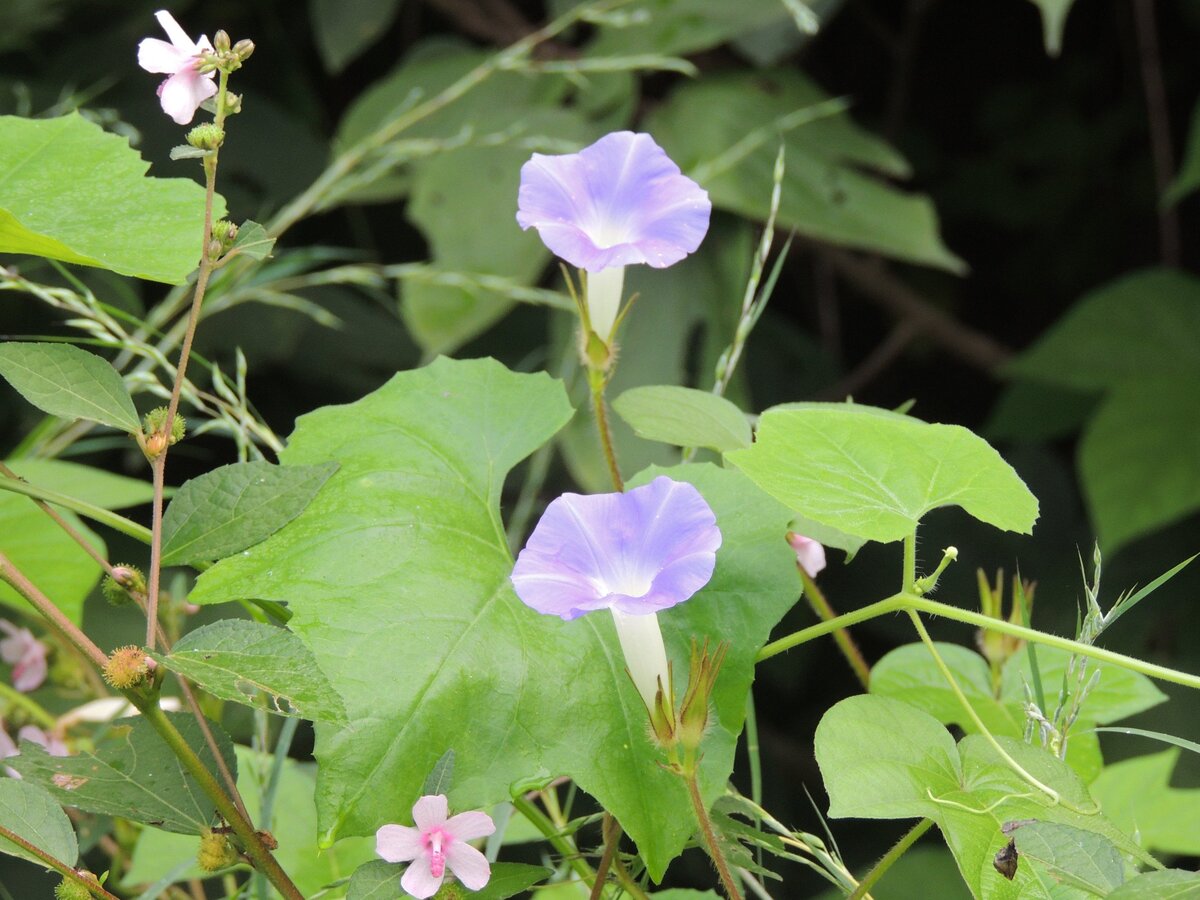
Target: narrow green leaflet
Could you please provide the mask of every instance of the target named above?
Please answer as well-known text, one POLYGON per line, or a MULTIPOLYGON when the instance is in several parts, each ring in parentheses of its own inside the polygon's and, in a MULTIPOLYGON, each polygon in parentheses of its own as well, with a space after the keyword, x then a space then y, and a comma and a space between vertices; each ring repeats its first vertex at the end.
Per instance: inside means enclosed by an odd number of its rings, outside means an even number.
POLYGON ((1108 900, 1200 900, 1200 873, 1176 869, 1146 872, 1135 877, 1108 895, 1108 900))
POLYGON ((1200 357, 1195 348, 1200 345, 1200 278, 1182 271, 1155 268, 1129 274, 1084 296, 1030 348, 1008 366, 1007 371, 1017 377, 1077 390, 1099 391, 1132 381, 1158 377, 1195 380, 1200 377, 1200 357))
POLYGON ((108 510, 115 510, 149 503, 153 496, 153 489, 149 479, 137 479, 115 474, 102 469, 54 459, 19 458, 6 461, 5 465, 30 483, 108 510))
MULTIPOLYGON (((337 459, 342 466, 304 514, 267 541, 204 572, 191 598, 203 604, 247 596, 289 602, 292 628, 306 641, 347 707, 349 729, 317 724, 317 756, 322 766, 317 799, 323 841, 348 834, 369 834, 412 805, 435 762, 451 747, 456 751, 452 809, 482 808, 507 798, 514 781, 568 774, 616 815, 659 878, 692 833, 689 802, 681 781, 663 770, 647 736, 644 707, 627 676, 611 619, 594 615, 571 623, 534 613, 517 600, 509 584, 512 561, 498 507, 505 476, 516 463, 550 438, 572 415, 561 384, 546 376, 514 374, 492 360, 439 360, 424 369, 404 372, 360 402, 303 416, 282 457, 285 466, 337 459)), ((790 516, 737 473, 710 466, 686 466, 663 473, 695 483, 716 511, 724 539, 713 581, 690 601, 660 615, 669 653, 683 660, 692 636, 729 639, 733 644, 717 685, 701 781, 705 797, 715 799, 729 776, 756 652, 799 592, 793 556, 782 538, 790 516)))
POLYGON ((190 480, 180 488, 163 518, 163 565, 181 565, 223 558, 261 542, 301 513, 337 468, 335 461, 313 466, 280 467, 261 460, 223 466, 190 480))
MULTIPOLYGON (((55 522, 27 497, 7 491, 0 491, 0 549, 27 578, 46 595, 76 624, 81 623, 84 600, 99 580, 101 573, 94 560, 55 522)), ((107 556, 107 548, 103 540, 69 512, 60 510, 60 514, 103 556, 107 556)), ((0 603, 29 614, 32 609, 27 601, 6 584, 0 584, 0 603)))
POLYGON ((911 175, 909 165, 897 151, 857 125, 849 114, 825 108, 824 115, 814 110, 830 98, 812 82, 794 70, 775 69, 731 74, 715 74, 677 88, 648 118, 647 128, 682 169, 707 189, 715 207, 753 218, 766 218, 772 192, 774 164, 781 140, 785 147, 786 166, 778 224, 822 241, 874 251, 895 258, 962 273, 966 265, 941 242, 935 209, 927 196, 899 190, 891 181, 911 175))
POLYGON ((622 393, 613 403, 613 408, 634 430, 639 437, 683 447, 704 447, 720 452, 751 446, 752 435, 746 416, 735 404, 710 392, 685 387, 661 385, 633 388, 622 393))
POLYGON ((1037 517, 1038 503, 1011 467, 981 438, 961 426, 934 424, 878 409, 847 404, 812 403, 765 411, 761 418, 754 446, 728 453, 725 458, 769 494, 809 518, 848 533, 881 542, 899 541, 913 532, 926 512, 947 505, 959 505, 974 517, 1002 529, 1028 533, 1037 517))
POLYGON ((1095 896, 1104 897, 1124 882, 1124 863, 1120 853, 1111 841, 1098 834, 1067 825, 1048 822, 1034 822, 1017 826, 1009 832, 1013 838, 1022 861, 1035 860, 1059 883, 1079 888, 1095 896))
MULTIPOLYGON (((374 839, 348 838, 329 848, 317 848, 316 813, 313 800, 316 783, 316 764, 284 760, 276 791, 272 817, 266 822, 261 817, 261 803, 274 767, 273 755, 257 753, 244 745, 235 745, 238 763, 237 784, 251 817, 258 827, 270 830, 280 844, 274 855, 305 897, 315 897, 324 886, 348 877, 363 863, 374 858, 374 839)), ((197 844, 194 837, 145 828, 139 836, 128 871, 124 874, 122 885, 128 887, 155 882, 174 872, 173 882, 206 877, 196 863, 197 844)))
POLYGON ((1170 750, 1125 760, 1107 766, 1089 788, 1102 805, 1108 818, 1137 836, 1141 846, 1148 850, 1170 854, 1200 856, 1200 788, 1176 788, 1169 784, 1179 756, 1179 750, 1170 750))
POLYGON ((187 633, 179 640, 169 654, 152 653, 159 663, 222 699, 255 707, 264 707, 275 714, 345 724, 345 711, 341 700, 319 667, 312 653, 298 637, 287 629, 242 619, 224 619, 187 633))
MULTIPOLYGON (((0 177, 0 252, 42 256, 70 263, 100 267, 125 275, 174 284, 182 283, 200 262, 205 189, 188 178, 146 178, 148 165, 122 136, 117 136, 74 112, 54 119, 27 119, 11 116, 0 117, 0 158, 6 162, 0 177)), ((223 216, 224 202, 218 196, 213 214, 223 216)))
POLYGON ((968 735, 957 746, 945 728, 932 717, 900 701, 869 695, 845 699, 826 712, 816 730, 815 751, 830 799, 829 815, 835 817, 900 819, 931 817, 940 829, 973 896, 1053 900, 1054 880, 1034 866, 1020 866, 1012 883, 996 872, 991 862, 1008 840, 1001 827, 1008 821, 1031 819, 1065 824, 1097 834, 1112 842, 1122 852, 1149 859, 1126 835, 1099 812, 1081 781, 1065 764, 1043 750, 1010 738, 997 737, 1006 752, 1034 777, 1057 791, 1062 800, 1058 804, 1023 780, 981 735, 968 735))
MULTIPOLYGON (((5 764, 18 771, 26 781, 43 786, 62 804, 101 814, 118 816, 182 834, 197 834, 214 824, 214 807, 163 740, 141 716, 117 720, 93 750, 66 757, 53 757, 38 745, 22 740, 19 755, 5 760, 5 764)), ((196 753, 213 771, 214 759, 192 715, 174 712, 169 717, 196 753)), ((230 771, 238 770, 230 740, 218 725, 209 723, 230 771)))
MULTIPOLYGON (((406 864, 393 864, 380 860, 373 860, 359 867, 351 878, 347 894, 347 900, 403 900, 410 896, 400 885, 401 877, 407 868, 406 864)), ((515 863, 494 863, 491 868, 491 876, 484 889, 468 894, 474 900, 507 900, 546 879, 552 872, 546 867, 515 863)))
MULTIPOLYGON (((35 784, 0 776, 0 824, 34 846, 68 866, 75 866, 79 853, 76 836, 70 821, 59 804, 47 791, 35 784)), ((16 856, 43 867, 45 863, 23 848, 0 836, 0 853, 16 856)))
POLYGON ((100 423, 131 433, 140 430, 140 422, 130 395, 117 371, 103 358, 66 343, 39 343, 9 342, 0 346, 0 373, 27 401, 48 414, 68 419, 83 419, 100 423))

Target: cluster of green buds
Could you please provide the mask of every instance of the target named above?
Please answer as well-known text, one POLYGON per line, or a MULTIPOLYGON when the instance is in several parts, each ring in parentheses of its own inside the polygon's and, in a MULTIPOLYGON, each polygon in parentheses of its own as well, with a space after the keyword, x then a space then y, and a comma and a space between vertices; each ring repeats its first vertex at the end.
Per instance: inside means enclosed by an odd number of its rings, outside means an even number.
POLYGON ((213 39, 213 51, 204 55, 203 61, 199 69, 200 74, 212 71, 231 73, 239 69, 255 50, 255 45, 251 40, 243 39, 233 44, 227 32, 222 29, 216 32, 213 39))
POLYGON ((231 249, 236 241, 239 231, 238 225, 226 219, 222 219, 213 224, 211 237, 207 249, 210 259, 216 261, 231 249))
POLYGON ((710 653, 708 638, 701 646, 693 639, 691 646, 688 684, 681 702, 676 706, 673 687, 664 688, 660 680, 659 689, 656 695, 654 709, 650 710, 651 729, 656 741, 666 751, 671 770, 681 774, 694 775, 700 758, 700 747, 709 725, 710 703, 714 686, 729 646, 727 642, 722 642, 710 653))

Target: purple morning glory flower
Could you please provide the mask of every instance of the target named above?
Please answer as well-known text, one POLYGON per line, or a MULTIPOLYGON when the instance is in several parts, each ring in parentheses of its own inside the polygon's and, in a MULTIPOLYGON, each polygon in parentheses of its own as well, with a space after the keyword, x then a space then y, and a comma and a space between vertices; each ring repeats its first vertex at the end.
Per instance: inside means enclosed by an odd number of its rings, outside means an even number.
POLYGON ((623 266, 642 263, 658 268, 670 266, 696 250, 708 230, 711 207, 707 192, 684 174, 649 135, 624 131, 609 134, 578 153, 555 156, 536 154, 522 166, 517 221, 524 230, 534 226, 547 247, 560 258, 588 272, 590 282, 604 282, 602 301, 590 288, 588 302, 593 330, 607 341, 619 306, 623 266), (596 276, 604 270, 616 270, 601 279, 596 276))
POLYGON ((655 613, 687 600, 711 579, 722 537, 713 512, 696 487, 661 475, 649 484, 620 493, 585 496, 567 493, 551 502, 519 555, 511 579, 519 599, 537 611, 570 620, 598 608, 611 610, 632 676, 649 709, 653 709, 659 678, 668 690, 666 657, 655 613))
POLYGON ((593 273, 614 266, 644 263, 660 269, 674 264, 696 249, 707 232, 711 208, 707 192, 686 176, 649 135, 624 131, 609 134, 578 153, 552 156, 536 154, 522 167, 517 219, 523 230, 534 226, 549 250, 573 265, 593 273))

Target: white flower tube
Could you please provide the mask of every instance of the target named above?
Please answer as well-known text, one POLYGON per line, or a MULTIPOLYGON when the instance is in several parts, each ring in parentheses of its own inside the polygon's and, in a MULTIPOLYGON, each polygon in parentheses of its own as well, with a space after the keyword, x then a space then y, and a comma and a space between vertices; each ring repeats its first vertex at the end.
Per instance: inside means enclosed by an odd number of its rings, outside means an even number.
POLYGON ((613 266, 596 272, 588 272, 587 278, 586 301, 591 328, 606 344, 610 343, 612 333, 622 300, 623 283, 625 266, 613 266))
POLYGON ((656 613, 629 615, 612 606, 611 611, 627 666, 634 682, 648 709, 653 712, 660 679, 669 699, 671 686, 666 652, 656 613))

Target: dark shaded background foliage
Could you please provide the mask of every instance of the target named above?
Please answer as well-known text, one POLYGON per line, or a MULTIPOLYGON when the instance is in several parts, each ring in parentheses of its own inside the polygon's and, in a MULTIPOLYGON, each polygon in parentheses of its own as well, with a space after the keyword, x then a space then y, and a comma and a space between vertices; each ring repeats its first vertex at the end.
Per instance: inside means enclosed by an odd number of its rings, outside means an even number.
MULTIPOLYGON (((1077 0, 1059 59, 1045 55, 1037 8, 1024 0, 849 0, 833 4, 822 32, 787 58, 832 94, 850 97, 855 120, 893 142, 914 164, 914 187, 930 194, 941 217, 944 241, 971 266, 965 278, 891 262, 888 277, 1011 352, 1026 348, 1088 290, 1161 258, 1157 201, 1134 7, 1130 2, 1077 0)), ((917 334, 873 371, 862 368, 889 340, 898 319, 847 279, 820 247, 802 240, 792 252, 766 317, 750 343, 743 387, 754 410, 785 400, 833 396, 850 388, 858 401, 890 407, 915 398, 915 413, 929 420, 962 423, 995 439, 1041 500, 1042 514, 1033 539, 997 534, 952 511, 933 514, 921 537, 927 563, 949 542, 964 552, 939 589, 940 598, 974 606, 974 569, 1016 568, 1038 582, 1036 620, 1044 629, 1071 631, 1081 596, 1078 552, 1090 557, 1092 536, 1074 472, 1077 428, 1094 401, 1040 391, 1007 398, 1004 372, 964 362, 948 344, 917 334)), ((237 119, 222 161, 222 189, 234 210, 258 218, 304 188, 321 169, 337 120, 361 91, 390 71, 409 46, 430 35, 465 31, 454 10, 474 4, 408 0, 385 35, 341 73, 328 76, 317 61, 312 22, 303 3, 214 1, 168 4, 191 33, 226 28, 235 39, 251 35, 259 50, 237 82, 251 113, 237 119)), ((8 0, 0 21, 0 112, 39 116, 81 103, 140 135, 140 149, 157 174, 180 174, 166 153, 180 136, 154 103, 153 78, 135 68, 134 46, 153 29, 153 3, 8 0)), ((346 319, 347 328, 335 333, 289 314, 250 306, 205 324, 200 349, 226 364, 239 343, 251 358, 251 397, 278 433, 288 434, 294 416, 323 404, 352 400, 419 358, 387 299, 343 292, 316 296, 346 319)), ((823 805, 810 743, 817 719, 834 700, 857 690, 832 642, 812 644, 764 665, 758 689, 768 807, 785 823, 820 832, 806 789, 823 805)), ((1192 671, 1200 670, 1193 611, 1200 570, 1186 572, 1105 637, 1106 645, 1192 671)), ((390 262, 424 259, 425 247, 396 204, 345 208, 308 220, 287 235, 286 246, 351 247, 365 259, 390 262)), ((1178 160, 1200 83, 1200 13, 1195 3, 1155 3, 1173 151, 1178 160)), ((1149 579, 1198 549, 1196 516, 1126 546, 1106 561, 1106 596, 1149 579)), ((850 569, 834 564, 822 579, 832 603, 845 610, 891 592, 899 569, 897 547, 867 546, 850 569)), ((547 311, 521 307, 459 355, 491 355, 520 366, 545 338, 547 311)), ((60 322, 28 298, 7 294, 0 305, 0 335, 66 333, 60 322)), ((900 833, 895 825, 832 824, 850 865, 865 865, 900 833)), ((1195 738, 1200 699, 1167 685, 1173 701, 1131 723, 1195 738)), ((160 288, 84 273, 110 300, 139 311, 160 297, 160 288)), ((912 637, 905 622, 877 620, 855 629, 870 660, 912 637)), ((0 450, 9 451, 33 422, 31 410, 7 391, 0 395, 0 450)), ((203 440, 177 452, 176 479, 230 459, 229 443, 203 440)), ((1197 200, 1180 205, 1183 267, 1196 269, 1197 200)), ((705 72, 747 65, 723 47, 693 59, 705 72)), ((641 111, 650 110, 679 76, 645 77, 641 111)), ((1175 779, 1182 787, 1200 782, 1200 763, 1186 754, 1175 779)), ((1110 760, 1150 749, 1121 739, 1104 741, 1110 760)), ((793 871, 794 897, 817 892, 817 881, 793 871)), ((110 451, 98 461, 137 473, 136 460, 110 451)), ((533 23, 544 17, 540 3, 518 2, 512 8, 533 23)), ((942 626, 935 635, 970 643, 965 628, 942 626)), ((799 607, 784 625, 802 626, 810 615, 799 607)))

